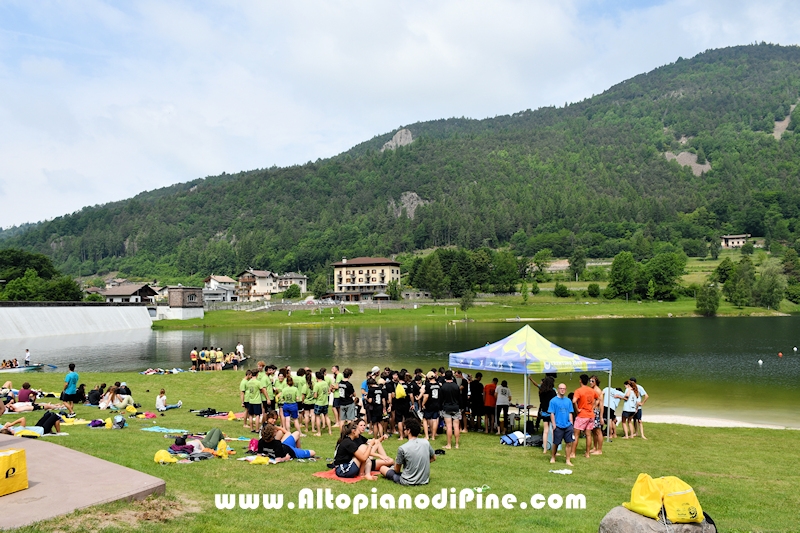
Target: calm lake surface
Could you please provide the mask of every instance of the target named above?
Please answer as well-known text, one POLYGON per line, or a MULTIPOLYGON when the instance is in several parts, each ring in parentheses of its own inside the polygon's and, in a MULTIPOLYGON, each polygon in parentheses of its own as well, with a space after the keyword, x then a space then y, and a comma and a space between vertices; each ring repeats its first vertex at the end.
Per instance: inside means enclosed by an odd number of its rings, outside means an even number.
MULTIPOLYGON (((765 317, 761 318, 609 319, 573 321, 535 322, 530 325, 554 343, 586 357, 611 359, 614 370, 613 385, 621 387, 624 380, 634 375, 651 396, 644 413, 695 415, 800 427, 800 414, 794 409, 800 397, 800 357, 792 348, 800 344, 800 317, 765 317)), ((140 371, 149 367, 188 367, 188 352, 195 346, 221 346, 228 352, 241 340, 247 353, 279 366, 352 367, 356 373, 355 382, 360 383, 365 371, 374 365, 408 369, 447 366, 449 353, 472 349, 497 340, 519 329, 523 323, 424 325, 389 327, 326 327, 242 328, 178 331, 137 331, 0 341, 0 357, 23 359, 25 347, 31 350, 33 361, 56 365, 64 372, 69 362, 75 362, 79 371, 140 371)), ((522 376, 498 374, 498 379, 507 379, 517 402, 522 400, 522 376)), ((565 381, 572 390, 578 383, 578 375, 563 374, 558 381, 565 381)), ((603 387, 608 375, 602 374, 603 387)))

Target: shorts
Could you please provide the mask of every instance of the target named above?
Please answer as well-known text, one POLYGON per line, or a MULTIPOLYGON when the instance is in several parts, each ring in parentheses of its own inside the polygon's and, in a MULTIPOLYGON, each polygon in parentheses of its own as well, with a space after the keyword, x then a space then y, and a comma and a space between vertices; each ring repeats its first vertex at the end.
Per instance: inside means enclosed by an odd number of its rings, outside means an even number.
POLYGON ((64 393, 62 396, 62 401, 66 402, 70 402, 74 403, 78 401, 79 400, 78 395, 79 394, 68 394, 64 393))
POLYGON ((355 420, 357 416, 357 406, 353 403, 346 405, 341 405, 340 408, 341 416, 339 417, 343 420, 355 420))
POLYGON ((354 478, 358 476, 360 468, 355 462, 354 460, 349 461, 351 462, 340 465, 335 466, 335 472, 337 477, 346 478, 354 478))
POLYGON ((289 417, 292 419, 297 419, 299 415, 298 412, 298 407, 296 403, 287 403, 282 406, 283 416, 285 417, 289 417))
POLYGON ((62 420, 61 417, 54 412, 49 411, 44 414, 36 424, 36 426, 39 426, 43 428, 43 433, 46 434, 53 433, 53 428, 56 422, 62 420))
POLYGON ((478 416, 482 416, 484 413, 484 406, 482 405, 472 405, 470 408, 472 415, 478 416))
POLYGON ((395 420, 399 422, 412 417, 409 407, 404 407, 395 411, 395 420))
POLYGON ((440 412, 438 411, 432 411, 424 410, 423 413, 423 418, 427 420, 435 420, 440 418, 440 412))
POLYGON ((609 413, 609 409, 608 407, 604 407, 603 416, 606 421, 615 421, 616 419, 615 409, 610 409, 610 415, 609 413))
POLYGON ((249 415, 254 416, 258 416, 262 414, 262 408, 261 404, 256 404, 248 403, 247 406, 247 411, 249 415))
POLYGON ((632 416, 636 413, 632 412, 623 411, 622 416, 623 421, 629 420, 634 417, 632 416))
POLYGON ((312 412, 314 409, 314 404, 306 403, 302 403, 301 411, 307 411, 312 412))
POLYGON ((602 425, 600 414, 600 410, 594 410, 594 427, 597 428, 601 427, 602 425))
POLYGON ((553 431, 553 448, 557 448, 562 441, 568 444, 574 442, 574 428, 572 424, 564 428, 555 427, 553 431))
POLYGON ((370 422, 381 422, 383 419, 383 410, 381 406, 375 407, 369 407, 367 410, 368 418, 370 422))
POLYGON ((394 468, 390 467, 385 476, 388 480, 392 481, 397 484, 402 485, 408 485, 408 483, 403 479, 401 474, 396 472, 394 468))
POLYGON ((301 459, 306 459, 311 457, 310 450, 307 450, 296 447, 296 442, 293 436, 290 434, 282 443, 291 448, 294 453, 296 458, 301 459))
POLYGON ((441 418, 447 419, 460 420, 462 419, 461 412, 459 411, 441 411, 440 416, 441 414, 441 418))
POLYGON ((334 408, 339 408, 341 405, 341 398, 336 397, 336 398, 333 399, 333 404, 332 404, 334 408))
POLYGON ((633 417, 635 421, 636 420, 641 421, 642 419, 642 409, 639 409, 634 415, 633 417))
POLYGON ((325 405, 314 405, 314 414, 317 415, 327 415, 328 413, 328 406, 327 404, 325 405))
POLYGON ((574 421, 574 428, 578 430, 587 431, 587 432, 593 430, 595 426, 593 418, 589 418, 577 417, 574 421))

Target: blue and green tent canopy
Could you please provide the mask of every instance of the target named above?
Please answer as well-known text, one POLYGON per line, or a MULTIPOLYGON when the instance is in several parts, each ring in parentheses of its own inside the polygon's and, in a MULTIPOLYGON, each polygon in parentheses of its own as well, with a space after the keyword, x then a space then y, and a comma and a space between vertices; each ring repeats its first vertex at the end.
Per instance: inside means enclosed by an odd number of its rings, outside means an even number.
POLYGON ((482 347, 464 352, 453 353, 449 354, 449 366, 453 368, 470 369, 477 371, 502 372, 520 374, 533 374, 557 372, 574 372, 611 371, 612 363, 609 359, 595 360, 575 354, 549 341, 529 326, 525 326, 506 338, 482 347))

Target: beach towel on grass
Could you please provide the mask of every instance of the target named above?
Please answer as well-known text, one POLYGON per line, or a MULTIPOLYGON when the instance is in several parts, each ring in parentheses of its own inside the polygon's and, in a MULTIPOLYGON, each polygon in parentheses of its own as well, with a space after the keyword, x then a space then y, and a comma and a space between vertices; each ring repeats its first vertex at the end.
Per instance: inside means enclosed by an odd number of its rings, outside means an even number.
POLYGON ((330 479, 335 480, 346 483, 355 483, 360 481, 365 478, 359 476, 354 478, 342 478, 337 476, 334 469, 314 473, 313 476, 325 479, 330 479))
MULTIPOLYGON (((229 415, 228 411, 223 413, 219 413, 215 415, 208 416, 207 418, 212 419, 216 419, 225 420, 229 419, 229 415)), ((242 412, 240 413, 235 413, 234 415, 236 420, 243 420, 246 413, 242 412)))
POLYGON ((159 426, 153 426, 151 427, 141 428, 142 431, 156 432, 163 433, 172 433, 185 434, 189 432, 187 430, 179 429, 166 428, 159 426))

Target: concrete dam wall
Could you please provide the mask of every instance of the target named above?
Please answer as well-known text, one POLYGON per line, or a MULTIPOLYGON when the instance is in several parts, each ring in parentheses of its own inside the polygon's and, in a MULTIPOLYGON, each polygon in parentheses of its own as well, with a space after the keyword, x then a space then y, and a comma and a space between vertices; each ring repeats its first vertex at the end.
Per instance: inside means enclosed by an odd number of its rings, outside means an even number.
POLYGON ((0 339, 9 339, 77 334, 83 334, 151 328, 152 320, 146 306, 140 305, 131 305, 64 303, 20 303, 4 302, 0 307, 0 339))

